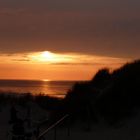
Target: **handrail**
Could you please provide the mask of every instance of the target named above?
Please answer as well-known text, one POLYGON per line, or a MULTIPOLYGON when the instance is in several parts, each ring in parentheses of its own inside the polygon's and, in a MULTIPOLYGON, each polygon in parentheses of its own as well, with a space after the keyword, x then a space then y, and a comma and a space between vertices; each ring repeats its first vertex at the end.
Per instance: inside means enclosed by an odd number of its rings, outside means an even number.
POLYGON ((41 133, 37 139, 35 140, 40 140, 44 135, 54 128, 65 119, 70 115, 68 114, 67 114, 64 116, 55 123, 48 128, 42 133, 41 133))

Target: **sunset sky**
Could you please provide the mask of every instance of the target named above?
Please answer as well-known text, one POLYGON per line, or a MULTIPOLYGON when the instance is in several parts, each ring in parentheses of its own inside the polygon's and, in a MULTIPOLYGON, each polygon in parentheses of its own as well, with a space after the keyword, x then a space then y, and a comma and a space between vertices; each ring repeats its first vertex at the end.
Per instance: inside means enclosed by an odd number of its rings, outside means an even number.
POLYGON ((100 68, 109 67, 111 70, 119 67, 123 64, 129 61, 140 58, 140 0, 0 0, 0 79, 31 79, 66 80, 89 80, 100 68))

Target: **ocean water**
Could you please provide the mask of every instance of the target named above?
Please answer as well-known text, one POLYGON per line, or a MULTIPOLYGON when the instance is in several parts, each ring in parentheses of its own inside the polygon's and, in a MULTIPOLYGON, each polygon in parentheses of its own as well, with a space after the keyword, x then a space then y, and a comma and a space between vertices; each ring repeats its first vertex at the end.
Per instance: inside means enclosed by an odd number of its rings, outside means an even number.
POLYGON ((35 80, 0 80, 0 91, 7 92, 15 92, 20 94, 21 93, 31 93, 36 95, 41 93, 44 94, 52 96, 63 97, 65 96, 68 90, 72 88, 72 87, 76 81, 43 81, 39 80, 41 81, 35 80))

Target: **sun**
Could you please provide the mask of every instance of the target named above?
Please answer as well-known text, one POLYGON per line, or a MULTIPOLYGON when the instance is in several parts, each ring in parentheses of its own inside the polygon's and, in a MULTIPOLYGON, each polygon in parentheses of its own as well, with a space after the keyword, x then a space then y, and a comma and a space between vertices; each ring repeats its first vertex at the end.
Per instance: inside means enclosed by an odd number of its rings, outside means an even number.
POLYGON ((30 54, 29 57, 32 62, 36 62, 49 64, 64 63, 72 62, 73 60, 73 59, 70 55, 62 54, 55 53, 48 51, 42 51, 44 52, 39 52, 30 54))
POLYGON ((55 61, 56 57, 55 54, 49 51, 44 51, 42 52, 34 53, 30 55, 31 60, 37 62, 46 62, 50 63, 55 61))
POLYGON ((54 57, 53 53, 52 53, 48 51, 45 51, 40 54, 40 58, 45 61, 51 61, 55 58, 54 57))

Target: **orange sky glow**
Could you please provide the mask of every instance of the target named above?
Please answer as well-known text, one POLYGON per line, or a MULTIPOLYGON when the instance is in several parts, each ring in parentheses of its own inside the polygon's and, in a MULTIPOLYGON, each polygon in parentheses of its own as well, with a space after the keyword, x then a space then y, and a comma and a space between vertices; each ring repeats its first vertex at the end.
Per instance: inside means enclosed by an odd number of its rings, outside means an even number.
POLYGON ((1 67, 0 74, 0 78, 3 79, 26 79, 47 80, 87 80, 91 79, 96 72, 100 69, 106 67, 112 70, 121 66, 125 63, 131 60, 129 59, 123 58, 107 57, 103 56, 89 55, 77 53, 56 53, 48 51, 41 51, 43 52, 17 53, 18 54, 4 55, 4 54, 0 56, 0 69, 1 67))
POLYGON ((19 79, 54 80, 90 80, 99 69, 108 67, 111 71, 112 70, 121 66, 127 62, 140 59, 140 0, 58 0, 16 0, 0 0, 0 79, 19 79))

